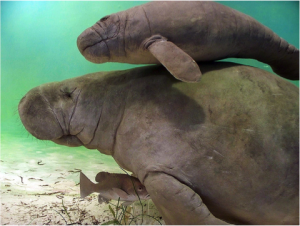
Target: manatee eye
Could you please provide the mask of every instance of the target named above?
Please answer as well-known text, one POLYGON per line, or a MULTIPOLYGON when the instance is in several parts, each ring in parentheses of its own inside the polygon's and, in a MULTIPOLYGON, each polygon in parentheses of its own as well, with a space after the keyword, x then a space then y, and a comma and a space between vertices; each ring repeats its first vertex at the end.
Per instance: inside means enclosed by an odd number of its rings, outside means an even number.
POLYGON ((110 16, 106 16, 102 18, 101 17, 100 22, 103 22, 107 20, 110 16))
POLYGON ((139 186, 138 191, 142 191, 143 189, 144 188, 140 187, 139 186))
POLYGON ((69 98, 73 97, 72 96, 72 93, 77 89, 75 88, 72 90, 71 91, 68 87, 64 87, 59 90, 63 93, 63 95, 69 98))
POLYGON ((67 97, 71 97, 71 93, 67 93, 66 95, 67 97))

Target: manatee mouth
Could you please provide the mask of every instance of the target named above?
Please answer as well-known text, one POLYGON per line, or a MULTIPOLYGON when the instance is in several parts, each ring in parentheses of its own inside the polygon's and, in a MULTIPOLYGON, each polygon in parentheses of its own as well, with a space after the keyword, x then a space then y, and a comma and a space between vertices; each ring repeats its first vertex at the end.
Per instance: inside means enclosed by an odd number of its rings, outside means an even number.
POLYGON ((19 115, 22 122, 27 131, 31 133, 35 138, 43 140, 51 140, 60 137, 64 136, 63 131, 56 118, 53 112, 46 99, 40 94, 39 87, 37 87, 28 92, 21 100, 18 107, 19 115))
POLYGON ((92 62, 95 63, 103 63, 109 60, 110 56, 109 48, 108 47, 106 42, 107 41, 102 39, 95 30, 92 27, 87 29, 78 37, 77 41, 77 45, 80 52, 87 60, 92 62))
POLYGON ((58 144, 67 146, 71 147, 75 147, 82 146, 84 145, 76 135, 63 135, 63 136, 57 139, 52 139, 52 141, 58 144))
POLYGON ((27 131, 31 134, 38 139, 43 140, 50 140, 56 143, 65 145, 70 146, 79 146, 83 145, 81 141, 74 135, 70 135, 64 125, 62 125, 62 121, 52 108, 47 98, 41 93, 40 87, 36 87, 28 92, 20 101, 18 107, 19 115, 22 122, 27 131))
POLYGON ((77 46, 81 54, 88 60, 94 63, 101 63, 108 62, 111 57, 111 53, 109 47, 109 40, 113 39, 119 35, 120 29, 120 20, 118 16, 106 16, 99 20, 96 24, 89 28, 88 28, 81 33, 77 39, 77 46))

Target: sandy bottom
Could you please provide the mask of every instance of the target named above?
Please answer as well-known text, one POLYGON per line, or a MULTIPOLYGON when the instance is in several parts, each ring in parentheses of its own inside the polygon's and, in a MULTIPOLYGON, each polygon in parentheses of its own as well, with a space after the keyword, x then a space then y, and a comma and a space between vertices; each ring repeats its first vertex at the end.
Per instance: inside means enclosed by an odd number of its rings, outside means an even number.
POLYGON ((48 183, 44 180, 35 178, 27 179, 27 184, 24 184, 25 178, 19 184, 15 184, 8 180, 1 183, 0 196, 0 225, 104 225, 118 225, 117 223, 105 224, 116 219, 123 225, 165 225, 159 213, 151 200, 134 203, 126 208, 122 206, 116 201, 112 201, 108 204, 99 204, 95 193, 84 199, 79 198, 79 185, 70 180, 58 181, 52 184, 48 183), (42 186, 38 191, 28 191, 27 187, 42 186), (29 181, 33 181, 34 186, 31 185, 29 181))
POLYGON ((25 197, 21 195, 11 195, 6 197, 10 199, 10 201, 1 204, 1 225, 69 225, 73 224, 84 225, 96 225, 108 223, 113 224, 114 217, 112 213, 109 209, 109 205, 111 206, 117 216, 118 221, 117 224, 127 225, 128 224, 138 224, 153 225, 164 224, 164 223, 150 200, 149 203, 142 202, 144 206, 144 215, 141 217, 141 206, 138 202, 131 206, 127 207, 127 211, 124 215, 121 210, 116 211, 116 202, 112 201, 110 204, 98 204, 96 197, 90 197, 85 200, 83 200, 77 197, 67 196, 60 196, 64 198, 58 198, 54 196, 44 196, 34 195, 25 197))
POLYGON ((164 224, 156 208, 151 200, 140 203, 136 202, 126 208, 129 213, 123 214, 122 209, 117 208, 117 201, 112 201, 108 204, 99 204, 97 200, 97 192, 83 199, 80 198, 79 179, 79 174, 82 170, 93 182, 96 175, 99 171, 104 171, 112 173, 124 173, 116 163, 112 157, 103 155, 96 150, 89 150, 82 148, 70 148, 46 142, 41 142, 23 137, 10 136, 1 134, 1 151, 0 168, 1 202, 0 225, 52 225, 83 224, 87 225, 102 224, 117 219, 116 224, 164 224))

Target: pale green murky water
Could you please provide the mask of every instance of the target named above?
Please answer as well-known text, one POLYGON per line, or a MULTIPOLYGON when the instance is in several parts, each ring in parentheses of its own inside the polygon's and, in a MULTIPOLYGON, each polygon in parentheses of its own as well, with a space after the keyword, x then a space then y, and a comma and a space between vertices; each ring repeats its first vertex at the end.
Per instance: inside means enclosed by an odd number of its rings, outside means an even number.
POLYGON ((3 189, 8 190, 13 186, 18 189, 24 190, 31 193, 45 191, 52 191, 52 185, 56 183, 71 181, 76 184, 79 183, 79 175, 78 171, 82 170, 87 176, 93 180, 96 174, 101 171, 105 171, 119 173, 123 172, 115 162, 111 156, 101 154, 96 150, 89 150, 82 147, 72 148, 61 146, 51 142, 39 141, 33 138, 25 136, 15 136, 4 134, 1 135, 2 150, 0 170, 0 181, 3 189), (8 188, 4 185, 11 185, 8 188))
MULTIPOLYGON (((78 183, 79 177, 78 173, 72 171, 79 169, 83 170, 92 179, 98 171, 122 172, 112 158, 101 154, 97 151, 83 148, 71 148, 60 146, 50 142, 42 142, 30 137, 21 124, 18 116, 17 109, 18 102, 27 91, 34 87, 47 82, 57 81, 98 71, 120 70, 134 67, 133 65, 113 63, 98 65, 86 61, 77 50, 76 41, 77 37, 83 30, 92 25, 103 16, 141 4, 141 2, 26 2, 1 2, 1 133, 1 158, 0 179, 3 185, 8 182, 28 191, 33 190, 44 189, 43 184, 52 183, 61 180, 70 180, 78 183), (43 181, 30 179, 31 178, 44 180, 43 181)), ((299 48, 299 2, 239 2, 220 2, 250 15, 269 27, 290 43, 299 48)), ((254 60, 237 60, 232 61, 258 67, 272 72, 268 66, 254 60)), ((299 82, 294 82, 297 86, 299 82)))

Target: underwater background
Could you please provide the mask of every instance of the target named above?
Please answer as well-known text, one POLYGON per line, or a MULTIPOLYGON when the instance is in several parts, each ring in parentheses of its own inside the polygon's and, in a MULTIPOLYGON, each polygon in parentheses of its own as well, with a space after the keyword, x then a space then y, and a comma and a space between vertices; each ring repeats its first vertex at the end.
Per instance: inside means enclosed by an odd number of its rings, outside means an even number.
MULTIPOLYGON (((78 50, 76 43, 77 38, 81 32, 106 15, 133 7, 145 3, 140 1, 96 1, 90 2, 74 1, 15 1, 5 2, 1 1, 1 140, 0 175, 1 189, 8 190, 5 185, 9 184, 27 192, 32 192, 44 189, 41 183, 53 183, 58 180, 72 180, 77 184, 79 180, 78 169, 83 170, 88 177, 93 178, 99 171, 122 172, 112 157, 101 154, 96 150, 89 150, 82 147, 72 148, 58 145, 48 141, 40 141, 31 136, 25 129, 20 121, 17 109, 20 100, 30 89, 45 83, 62 80, 98 71, 122 70, 137 67, 137 65, 116 63, 94 64, 85 60, 78 50), (42 178, 43 182, 37 179, 42 178)), ((299 1, 221 1, 221 3, 251 16, 272 30, 291 44, 299 48, 299 1)), ((255 60, 245 59, 228 59, 224 60, 258 67, 273 73, 269 66, 255 60)), ((299 81, 292 82, 299 87, 299 81)))

